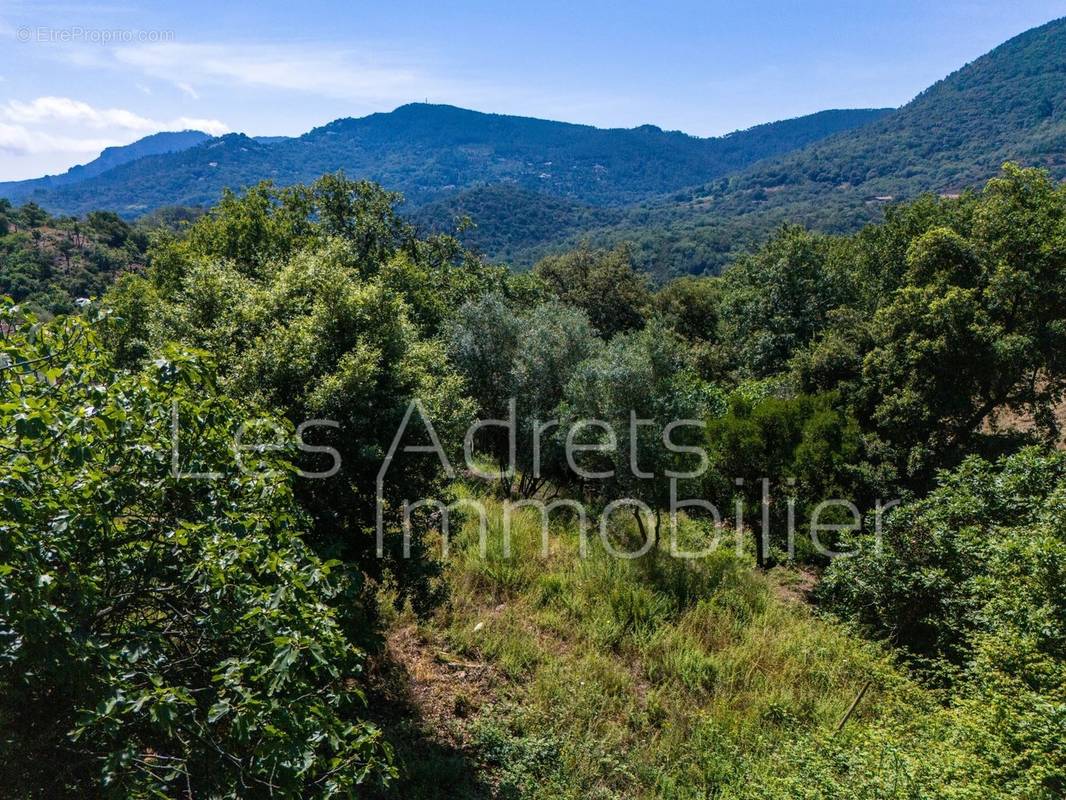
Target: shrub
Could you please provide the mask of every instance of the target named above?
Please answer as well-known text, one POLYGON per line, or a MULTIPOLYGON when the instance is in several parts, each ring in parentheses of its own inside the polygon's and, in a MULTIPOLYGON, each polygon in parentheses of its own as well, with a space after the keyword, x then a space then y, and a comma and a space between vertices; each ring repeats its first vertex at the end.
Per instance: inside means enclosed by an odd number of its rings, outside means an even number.
POLYGON ((170 349, 140 372, 119 372, 109 364, 89 323, 75 318, 42 325, 6 306, 0 328, 0 452, 4 461, 0 489, 0 767, 6 792, 21 796, 72 796, 78 793, 134 798, 178 795, 222 797, 349 797, 358 785, 390 775, 389 757, 374 727, 360 719, 362 654, 349 641, 330 602, 353 587, 336 563, 317 560, 300 539, 305 526, 292 498, 290 465, 269 450, 243 453, 245 469, 238 469, 231 446, 236 427, 251 420, 247 411, 213 390, 213 374, 197 355, 170 349), (216 472, 212 479, 181 478, 181 473, 216 472))

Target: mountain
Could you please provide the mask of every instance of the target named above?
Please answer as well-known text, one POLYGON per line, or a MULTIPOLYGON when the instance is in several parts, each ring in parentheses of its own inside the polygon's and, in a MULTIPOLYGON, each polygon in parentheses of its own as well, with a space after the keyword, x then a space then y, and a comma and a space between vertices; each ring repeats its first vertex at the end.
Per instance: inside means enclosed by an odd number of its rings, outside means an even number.
POLYGON ((211 135, 198 131, 187 130, 178 132, 161 132, 147 136, 128 145, 109 147, 102 151, 99 157, 86 164, 72 167, 63 174, 21 181, 0 182, 0 197, 6 197, 14 202, 20 202, 56 187, 77 183, 102 174, 116 167, 147 156, 177 152, 188 149, 211 139, 211 135))
POLYGON ((643 264, 660 276, 718 271, 741 251, 762 240, 773 227, 787 220, 830 232, 851 231, 882 216, 885 205, 928 192, 951 196, 983 183, 1007 160, 1046 168, 1056 180, 1066 179, 1066 22, 1064 18, 1020 34, 925 90, 908 104, 864 127, 838 134, 672 196, 666 201, 633 207, 610 223, 582 231, 579 238, 566 233, 551 244, 536 242, 535 252, 571 246, 580 238, 605 246, 623 240, 636 242, 643 264))
POLYGON ((753 200, 773 206, 787 205, 807 196, 846 195, 852 202, 912 196, 925 191, 953 194, 984 181, 1009 159, 1047 168, 1058 178, 1066 177, 1066 21, 1065 17, 1019 35, 922 92, 914 101, 860 131, 841 134, 756 166, 736 177, 728 187, 718 181, 694 192, 692 203, 708 202, 723 208, 742 206, 753 200))
POLYGON ((164 206, 212 204, 224 187, 239 188, 268 177, 281 184, 308 181, 333 170, 376 181, 407 196, 406 213, 424 230, 453 231, 462 217, 475 223, 461 232, 462 240, 492 258, 523 268, 545 253, 586 241, 597 246, 632 241, 642 265, 660 278, 687 273, 714 273, 760 241, 786 220, 833 232, 853 230, 882 216, 885 205, 928 192, 953 195, 985 181, 1007 160, 1046 167, 1057 180, 1066 177, 1066 17, 1021 34, 931 86, 902 108, 834 111, 763 125, 722 137, 703 139, 646 125, 632 129, 608 129, 426 104, 405 105, 391 112, 337 120, 298 137, 249 137, 238 133, 128 160, 106 169, 104 156, 75 175, 0 186, 0 196, 33 199, 53 212, 80 213, 103 206, 130 217, 164 206))
POLYGON ((700 138, 647 125, 632 129, 609 129, 529 118, 476 112, 449 106, 412 103, 390 112, 337 120, 298 137, 254 139, 238 133, 202 142, 198 146, 130 161, 86 180, 61 184, 9 184, 6 194, 34 200, 52 212, 79 213, 104 206, 130 217, 164 205, 214 203, 224 187, 239 188, 268 177, 282 185, 310 180, 326 172, 343 170, 351 177, 369 178, 404 194, 413 208, 466 189, 497 183, 510 183, 531 191, 595 205, 622 205, 725 175, 767 157, 784 153, 835 133, 866 124, 887 113, 885 109, 837 110, 759 126, 723 137, 700 138))
POLYGON ((539 246, 588 230, 616 224, 625 217, 619 207, 598 206, 532 191, 511 183, 496 183, 462 191, 420 207, 407 215, 422 232, 457 233, 466 246, 491 256, 494 260, 520 267, 529 267, 541 253, 539 246), (468 221, 473 224, 461 227, 468 221))

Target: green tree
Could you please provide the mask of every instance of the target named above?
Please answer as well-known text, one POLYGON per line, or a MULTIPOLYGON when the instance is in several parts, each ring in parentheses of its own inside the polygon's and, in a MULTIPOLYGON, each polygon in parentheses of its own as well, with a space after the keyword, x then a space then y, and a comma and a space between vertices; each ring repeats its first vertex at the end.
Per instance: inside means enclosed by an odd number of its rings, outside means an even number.
POLYGON ((553 301, 515 312, 500 295, 494 293, 462 305, 449 333, 449 353, 477 406, 479 420, 508 420, 514 408, 514 465, 519 474, 511 474, 511 431, 499 426, 486 426, 478 437, 479 448, 493 458, 501 475, 500 486, 504 494, 511 493, 518 478, 517 491, 524 496, 533 495, 548 479, 560 484, 569 480, 554 427, 546 424, 557 419, 566 384, 578 364, 593 354, 599 341, 583 311, 553 301))
POLYGON ((375 728, 362 719, 361 653, 349 640, 333 605, 357 588, 339 564, 321 561, 303 544, 304 519, 292 496, 292 466, 273 450, 246 450, 242 464, 235 461, 234 439, 242 425, 257 424, 254 409, 218 394, 211 369, 195 354, 171 348, 137 373, 114 369, 90 322, 70 317, 43 326, 5 306, 0 328, 0 450, 4 463, 0 491, 0 770, 6 791, 18 796, 75 796, 349 797, 391 772, 387 752, 375 728))
POLYGON ((646 505, 653 514, 652 531, 648 531, 640 506, 629 505, 643 538, 658 543, 661 532, 662 512, 670 506, 671 477, 668 473, 694 473, 687 478, 677 478, 678 498, 691 497, 689 490, 700 485, 702 465, 698 456, 678 449, 702 444, 702 423, 722 402, 716 388, 702 381, 696 373, 682 341, 658 325, 650 325, 643 330, 618 335, 574 370, 567 384, 561 409, 563 424, 558 436, 563 442, 600 448, 596 451, 573 452, 574 463, 584 474, 585 488, 607 502, 629 497, 646 505), (670 429, 671 447, 663 439, 665 429, 677 421, 687 423, 670 429))
POLYGON ((720 317, 721 295, 721 282, 718 278, 685 276, 668 282, 652 295, 650 305, 651 313, 682 337, 694 343, 715 343, 719 337, 718 329, 720 317))
POLYGON ((547 302, 522 315, 520 335, 511 370, 511 380, 516 401, 517 435, 516 460, 521 479, 518 491, 525 496, 534 495, 548 480, 559 486, 574 482, 558 439, 555 421, 559 420, 568 382, 583 362, 600 352, 601 344, 588 318, 582 310, 556 302, 547 302))
POLYGON ((828 237, 811 233, 793 225, 779 230, 771 240, 755 254, 741 259, 723 275, 720 314, 723 338, 741 374, 753 377, 764 377, 781 371, 795 352, 807 344, 825 328, 830 311, 841 303, 840 290, 828 266, 833 241, 828 237))
MULTIPOLYGON (((372 578, 392 570, 404 596, 428 603, 433 562, 401 557, 403 502, 438 496, 444 486, 442 467, 433 454, 408 454, 398 449, 384 477, 381 510, 385 554, 377 557, 378 505, 376 487, 379 471, 414 401, 420 403, 440 438, 450 448, 462 440, 461 431, 473 413, 439 339, 431 334, 454 309, 442 309, 419 292, 418 273, 427 274, 450 295, 463 287, 477 293, 483 274, 480 263, 448 253, 445 242, 417 242, 394 212, 395 197, 371 185, 332 176, 311 185, 278 191, 264 184, 241 196, 231 196, 193 225, 186 236, 161 240, 154 251, 150 287, 126 281, 115 298, 128 324, 113 326, 115 347, 127 354, 153 352, 172 339, 209 351, 215 358, 226 390, 279 410, 294 426, 303 426, 303 440, 318 451, 302 454, 297 463, 308 472, 334 474, 299 482, 296 493, 314 519, 313 541, 320 552, 354 561, 372 578), (148 315, 135 306, 142 300, 152 304, 148 315)), ((408 437, 424 436, 424 422, 415 414, 408 437)))
POLYGON ((545 257, 534 268, 534 272, 560 301, 583 310, 596 330, 606 338, 623 331, 638 329, 644 324, 650 296, 647 277, 635 269, 632 251, 626 246, 620 246, 612 250, 596 250, 583 246, 578 249, 564 254, 545 257))
POLYGON ((1057 430, 1052 410, 1066 390, 1066 189, 1054 186, 1043 172, 1006 166, 1003 176, 990 182, 975 205, 968 237, 946 227, 932 228, 913 240, 907 250, 905 281, 879 308, 871 324, 872 347, 864 359, 860 407, 879 434, 896 448, 900 469, 914 481, 926 481, 936 466, 955 462, 974 440, 981 424, 996 409, 1008 408, 1029 412, 1049 439, 1057 438, 1057 430))
MULTIPOLYGON (((785 551, 789 557, 808 561, 817 557, 806 544, 807 523, 814 508, 826 500, 846 500, 862 511, 870 507, 870 478, 863 466, 864 448, 857 423, 832 395, 750 398, 738 391, 730 399, 727 413, 709 422, 707 436, 710 459, 709 488, 728 513, 734 513, 739 500, 745 520, 753 532, 757 564, 765 568, 776 558, 770 550, 785 551), (787 538, 790 501, 797 537, 791 542, 787 538)), ((819 514, 819 524, 852 524, 855 517, 844 506, 830 506, 819 514)), ((837 541, 828 538, 822 544, 831 548, 837 541)))
POLYGON ((86 224, 89 230, 93 232, 100 241, 108 247, 117 248, 124 246, 128 240, 132 232, 130 225, 120 218, 117 214, 107 211, 93 211, 86 216, 86 224))
POLYGON ((19 207, 17 214, 18 220, 22 227, 28 229, 36 228, 45 225, 49 219, 48 213, 38 205, 31 201, 19 207))

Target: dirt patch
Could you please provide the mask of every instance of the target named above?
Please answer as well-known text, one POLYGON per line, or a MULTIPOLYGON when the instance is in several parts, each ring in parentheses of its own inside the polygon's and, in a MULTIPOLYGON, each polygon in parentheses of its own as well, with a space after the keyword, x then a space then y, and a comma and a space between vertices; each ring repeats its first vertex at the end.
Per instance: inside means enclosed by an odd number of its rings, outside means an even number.
POLYGON ((813 601, 813 593, 819 579, 819 573, 810 567, 802 566, 795 567, 773 567, 768 574, 774 594, 779 600, 808 604, 813 601))
MULTIPOLYGON (((1026 412, 1005 408, 995 409, 982 423, 981 428, 985 433, 1000 432, 1032 433, 1036 427, 1033 416, 1026 412)), ((1053 414, 1059 427, 1060 437, 1057 443, 1058 449, 1066 449, 1066 398, 1053 409, 1053 414)))
POLYGON ((384 650, 370 662, 369 676, 372 691, 389 706, 405 709, 404 715, 418 719, 424 728, 451 745, 462 747, 467 745, 463 720, 474 715, 491 700, 501 680, 491 666, 485 663, 467 661, 448 652, 436 642, 426 638, 414 625, 405 625, 388 633, 384 650))
POLYGON ((479 757, 473 743, 470 723, 474 715, 491 700, 496 677, 488 665, 471 663, 452 656, 412 624, 398 627, 389 632, 379 651, 367 660, 367 686, 369 719, 378 725, 393 751, 398 776, 389 787, 367 788, 366 800, 457 800, 490 800, 498 795, 489 767, 479 757))

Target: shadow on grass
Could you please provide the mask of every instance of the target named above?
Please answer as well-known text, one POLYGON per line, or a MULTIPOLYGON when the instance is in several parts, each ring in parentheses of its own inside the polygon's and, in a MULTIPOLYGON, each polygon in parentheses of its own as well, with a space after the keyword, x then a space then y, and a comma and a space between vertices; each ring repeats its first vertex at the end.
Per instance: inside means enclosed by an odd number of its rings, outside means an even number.
POLYGON ((487 800, 500 796, 484 778, 484 770, 471 755, 441 723, 426 718, 412 692, 414 680, 406 665, 395 659, 386 648, 375 659, 368 699, 372 719, 380 728, 394 751, 394 757, 399 776, 387 789, 375 789, 367 796, 373 800, 487 800))

